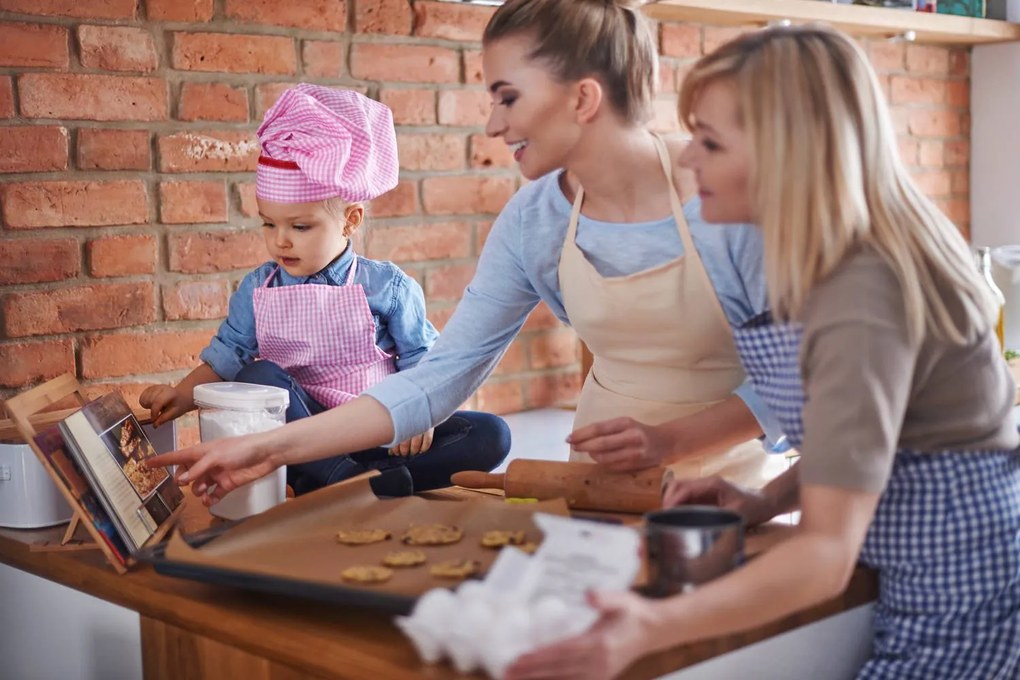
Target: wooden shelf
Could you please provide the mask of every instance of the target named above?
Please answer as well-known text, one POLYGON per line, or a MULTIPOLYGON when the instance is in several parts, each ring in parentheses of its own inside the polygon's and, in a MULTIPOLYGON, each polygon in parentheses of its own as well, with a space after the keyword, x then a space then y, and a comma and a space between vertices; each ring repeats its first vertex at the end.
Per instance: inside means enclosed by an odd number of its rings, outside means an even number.
POLYGON ((642 7, 648 16, 660 21, 682 21, 721 25, 762 25, 786 19, 796 23, 821 22, 830 24, 852 35, 871 37, 887 38, 913 31, 917 42, 962 45, 1020 41, 1020 25, 1002 21, 854 5, 836 4, 819 0, 656 0, 642 7))

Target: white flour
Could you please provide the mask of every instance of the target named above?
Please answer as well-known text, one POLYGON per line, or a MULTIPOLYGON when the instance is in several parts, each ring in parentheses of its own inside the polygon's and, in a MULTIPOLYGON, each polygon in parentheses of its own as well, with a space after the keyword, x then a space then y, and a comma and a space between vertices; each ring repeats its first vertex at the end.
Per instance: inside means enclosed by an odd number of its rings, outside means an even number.
POLYGON ((276 415, 263 410, 257 411, 240 411, 217 409, 201 409, 199 418, 200 422, 200 435, 202 441, 209 441, 221 438, 264 432, 282 426, 285 421, 285 415, 282 411, 276 415))

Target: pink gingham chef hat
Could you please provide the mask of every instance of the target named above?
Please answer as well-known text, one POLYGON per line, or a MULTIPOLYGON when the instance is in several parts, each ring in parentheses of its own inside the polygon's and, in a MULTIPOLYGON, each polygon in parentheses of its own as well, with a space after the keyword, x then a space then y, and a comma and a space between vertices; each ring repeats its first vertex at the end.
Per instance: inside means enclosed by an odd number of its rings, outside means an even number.
POLYGON ((280 203, 303 203, 339 197, 350 203, 372 199, 396 187, 398 175, 397 147, 391 111, 388 107, 351 90, 337 89, 309 84, 300 84, 285 91, 272 108, 268 110, 257 132, 261 147, 256 176, 256 194, 259 198, 280 203))

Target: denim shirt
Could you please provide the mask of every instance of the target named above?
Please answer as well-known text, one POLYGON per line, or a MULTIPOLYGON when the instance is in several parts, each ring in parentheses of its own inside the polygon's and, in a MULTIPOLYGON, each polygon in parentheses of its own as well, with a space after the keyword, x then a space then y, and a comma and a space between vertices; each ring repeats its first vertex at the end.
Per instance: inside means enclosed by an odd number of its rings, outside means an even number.
MULTIPOLYGON (((558 266, 572 206, 558 185, 558 171, 525 185, 514 195, 497 218, 483 248, 475 274, 436 345, 414 370, 391 376, 365 391, 388 409, 396 433, 392 445, 442 422, 484 382, 538 303, 543 301, 561 322, 570 325, 559 287, 558 266)), ((694 198, 682 206, 692 238, 729 323, 735 328, 769 308, 762 259, 763 244, 760 231, 751 225, 709 225, 700 216, 700 199, 694 198)), ((603 277, 640 272, 680 256, 684 249, 673 217, 637 224, 613 224, 580 216, 576 243, 603 277)), ((770 445, 781 442, 782 432, 778 422, 748 380, 733 392, 744 401, 761 426, 770 445)))
MULTIPOLYGON (((396 356, 396 367, 399 372, 417 364, 437 339, 438 333, 426 316, 424 296, 420 285, 393 263, 376 261, 356 256, 349 243, 342 255, 316 274, 305 277, 292 277, 281 268, 269 283, 270 287, 307 284, 343 285, 355 256, 359 259, 353 282, 362 285, 375 323, 377 347, 396 356)), ((230 300, 228 315, 209 344, 200 354, 201 360, 209 365, 220 378, 231 381, 242 368, 255 360, 259 355, 254 316, 253 293, 277 268, 276 262, 268 261, 244 277, 230 300)))

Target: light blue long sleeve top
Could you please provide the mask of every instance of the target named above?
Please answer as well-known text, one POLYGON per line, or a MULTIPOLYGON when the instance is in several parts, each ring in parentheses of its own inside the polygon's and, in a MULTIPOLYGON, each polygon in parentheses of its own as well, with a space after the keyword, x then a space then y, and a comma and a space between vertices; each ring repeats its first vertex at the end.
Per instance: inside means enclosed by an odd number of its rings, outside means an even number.
MULTIPOLYGON (((572 207, 560 188, 556 171, 524 186, 510 200, 496 220, 480 256, 477 271, 436 344, 413 369, 395 374, 365 391, 389 411, 395 432, 391 447, 444 420, 477 389, 494 368, 534 307, 543 300, 561 322, 571 324, 564 308, 558 280, 558 266, 572 207)), ((761 233, 751 225, 708 225, 700 216, 700 199, 694 198, 683 207, 692 237, 729 322, 735 328, 768 308, 762 260, 761 233)), ((599 221, 580 216, 576 243, 602 276, 620 276, 642 271, 679 257, 685 251, 672 215, 656 221, 624 224, 599 221)), ((771 443, 783 436, 778 422, 747 380, 734 393, 746 402, 771 443)))
MULTIPOLYGON (((393 263, 358 257, 349 243, 342 255, 316 274, 305 277, 293 277, 281 268, 269 283, 270 287, 310 284, 341 286, 345 281, 356 256, 359 262, 352 283, 362 285, 374 320, 376 345, 385 352, 396 355, 396 369, 401 372, 416 365, 436 341, 439 333, 427 318, 423 291, 419 284, 393 263)), ((255 288, 261 286, 278 266, 270 260, 247 274, 229 300, 228 315, 209 344, 200 354, 200 359, 209 365, 218 376, 225 380, 233 380, 239 371, 259 356, 254 315, 253 295, 255 288)))

